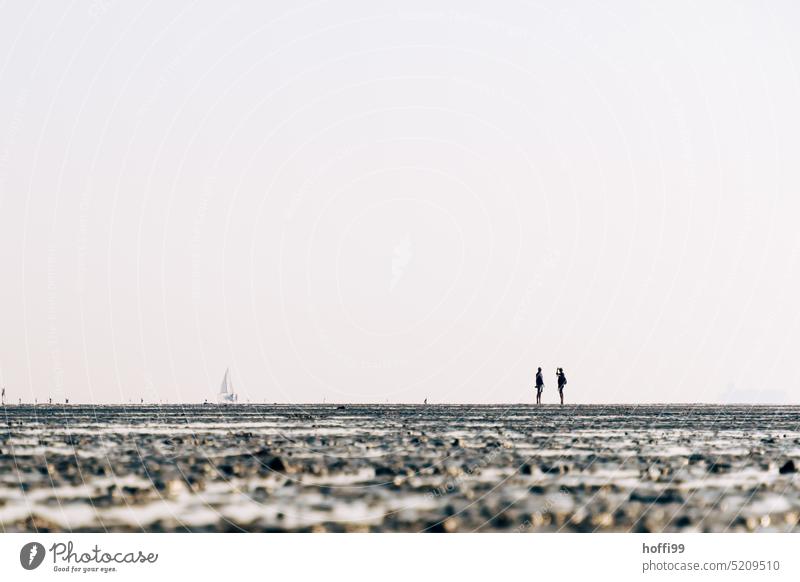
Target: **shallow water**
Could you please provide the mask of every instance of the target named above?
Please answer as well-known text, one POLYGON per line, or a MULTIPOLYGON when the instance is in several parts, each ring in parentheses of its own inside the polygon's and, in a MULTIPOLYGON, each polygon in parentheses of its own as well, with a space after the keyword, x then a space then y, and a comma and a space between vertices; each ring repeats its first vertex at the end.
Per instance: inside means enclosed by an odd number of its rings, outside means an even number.
POLYGON ((0 436, 0 526, 3 531, 720 531, 797 531, 800 512, 800 478, 786 462, 800 466, 800 407, 736 406, 509 406, 274 405, 172 406, 4 406, 0 436))

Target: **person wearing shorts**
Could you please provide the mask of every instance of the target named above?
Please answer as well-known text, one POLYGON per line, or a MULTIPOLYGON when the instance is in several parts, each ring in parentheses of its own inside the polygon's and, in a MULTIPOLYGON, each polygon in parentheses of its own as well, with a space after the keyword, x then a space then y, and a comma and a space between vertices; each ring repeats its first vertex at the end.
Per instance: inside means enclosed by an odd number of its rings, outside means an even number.
POLYGON ((541 405, 541 398, 544 387, 544 383, 542 373, 542 368, 539 366, 536 375, 536 401, 537 405, 541 405))

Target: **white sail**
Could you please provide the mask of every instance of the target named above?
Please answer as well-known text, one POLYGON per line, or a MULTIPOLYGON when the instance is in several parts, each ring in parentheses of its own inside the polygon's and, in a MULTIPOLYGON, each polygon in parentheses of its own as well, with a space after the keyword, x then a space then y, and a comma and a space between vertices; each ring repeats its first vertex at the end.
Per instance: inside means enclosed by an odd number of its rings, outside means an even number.
POLYGON ((226 369, 221 385, 220 390, 220 394, 227 394, 231 392, 229 389, 230 380, 229 375, 229 369, 226 369))
POLYGON ((223 377, 218 396, 220 403, 234 403, 238 401, 238 395, 234 392, 230 376, 230 372, 227 368, 223 377))

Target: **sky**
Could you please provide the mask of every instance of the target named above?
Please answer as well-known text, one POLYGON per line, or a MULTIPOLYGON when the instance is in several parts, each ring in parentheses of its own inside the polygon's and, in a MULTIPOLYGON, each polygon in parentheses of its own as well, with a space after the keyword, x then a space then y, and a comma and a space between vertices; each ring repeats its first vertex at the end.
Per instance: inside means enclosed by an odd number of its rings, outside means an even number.
POLYGON ((423 1, 93 2, 4 2, 0 8, 0 377, 9 401, 192 402, 214 399, 226 367, 243 402, 532 402, 535 368, 545 370, 544 402, 556 402, 555 367, 565 368, 567 403, 721 402, 798 403, 800 331, 800 40, 797 2, 526 2, 423 1))

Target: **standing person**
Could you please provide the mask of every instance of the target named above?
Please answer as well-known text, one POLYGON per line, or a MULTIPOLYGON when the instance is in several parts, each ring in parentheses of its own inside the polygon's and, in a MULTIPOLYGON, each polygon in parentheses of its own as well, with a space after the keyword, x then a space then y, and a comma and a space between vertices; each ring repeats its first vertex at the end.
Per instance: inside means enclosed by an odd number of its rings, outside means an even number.
POLYGON ((536 375, 536 401, 537 405, 541 405, 541 397, 544 387, 544 383, 542 373, 542 368, 539 366, 536 375))
POLYGON ((557 368, 557 373, 558 389, 560 397, 560 402, 562 406, 564 403, 564 399, 563 390, 566 384, 567 384, 567 380, 563 370, 563 368, 557 368))

